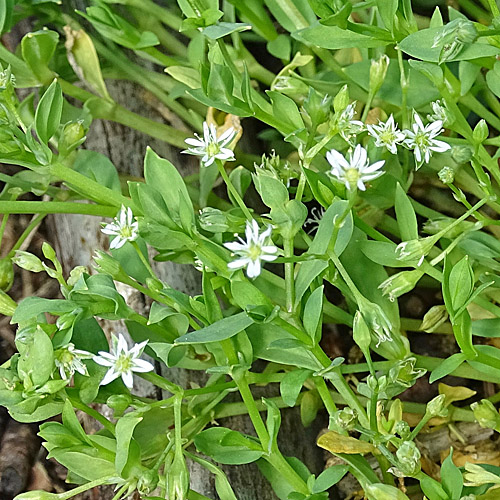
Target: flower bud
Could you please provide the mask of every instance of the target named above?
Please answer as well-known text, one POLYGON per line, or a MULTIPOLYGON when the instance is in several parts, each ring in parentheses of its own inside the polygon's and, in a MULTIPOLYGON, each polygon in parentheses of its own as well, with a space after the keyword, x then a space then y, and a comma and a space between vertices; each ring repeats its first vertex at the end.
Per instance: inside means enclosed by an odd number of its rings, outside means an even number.
POLYGON ((458 164, 467 163, 472 159, 473 153, 472 149, 469 146, 453 145, 450 152, 452 159, 458 164))
POLYGON ((130 395, 126 394, 116 394, 111 396, 106 400, 106 404, 114 411, 113 416, 116 418, 122 416, 125 411, 130 405, 132 400, 130 395))
POLYGON ((392 342, 392 324, 383 310, 378 304, 365 300, 358 303, 359 308, 365 322, 368 327, 374 334, 377 340, 376 348, 383 342, 392 342))
POLYGON ((446 407, 446 398, 445 394, 440 394, 427 403, 426 410, 426 414, 430 417, 446 417, 448 413, 448 409, 446 407))
POLYGON ((6 70, 0 71, 0 90, 5 90, 9 85, 13 87, 17 86, 16 85, 16 76, 11 73, 11 69, 9 65, 6 70))
POLYGON ((473 131, 473 140, 475 144, 479 145, 483 143, 488 137, 489 135, 489 131, 488 126, 485 120, 481 119, 475 127, 473 131))
POLYGON ((189 472, 182 452, 180 453, 176 453, 173 461, 169 468, 166 476, 168 497, 169 500, 186 500, 189 487, 189 472))
POLYGON ((388 56, 384 54, 380 58, 376 60, 372 60, 370 68, 369 79, 370 91, 374 94, 379 90, 383 83, 385 79, 390 60, 388 56))
POLYGON ((0 290, 0 314, 7 316, 12 316, 18 304, 6 293, 2 290, 0 290))
POLYGON ((396 456, 399 462, 399 470, 406 476, 415 476, 419 472, 421 467, 420 460, 421 456, 420 452, 417 447, 413 441, 404 441, 398 449, 396 453, 396 456))
POLYGON ((13 264, 10 258, 5 257, 5 258, 0 259, 0 290, 4 291, 8 291, 11 287, 13 283, 14 277, 13 264))
POLYGON ((448 166, 444 166, 438 173, 438 176, 441 182, 445 184, 450 184, 454 182, 454 177, 455 173, 453 168, 448 166))
POLYGON ((15 252, 15 255, 12 259, 13 263, 22 268, 28 271, 37 273, 43 271, 44 269, 42 262, 39 258, 28 252, 19 250, 15 252))
POLYGON ((53 261, 56 259, 56 255, 55 251, 51 245, 47 242, 45 240, 42 245, 42 252, 45 258, 49 259, 47 260, 53 261))
POLYGON ((432 249, 438 240, 435 236, 406 241, 401 243, 396 247, 397 259, 405 262, 418 261, 417 265, 419 266, 422 264, 425 257, 432 249))
POLYGON ((334 110, 336 114, 341 113, 346 109, 349 104, 349 95, 348 86, 344 85, 340 90, 335 97, 333 101, 334 110))
POLYGON ((77 147, 83 142, 85 135, 85 129, 80 121, 68 123, 63 129, 62 136, 59 142, 58 148, 60 152, 63 156, 66 155, 77 147))
POLYGON ((395 423, 394 427, 393 432, 401 437, 401 439, 408 439, 411 434, 411 430, 409 424, 404 420, 399 420, 399 421, 395 423))
POLYGON ((290 96, 303 96, 308 93, 309 88, 306 84, 297 78, 288 76, 278 76, 273 84, 273 89, 290 96))
POLYGON ((354 429, 357 421, 357 416, 356 411, 349 407, 345 407, 345 408, 334 413, 332 417, 333 423, 337 428, 342 429, 348 431, 354 429))
POLYGON ((210 207, 206 207, 201 209, 199 213, 199 222, 201 227, 205 230, 214 233, 219 233, 228 231, 229 226, 225 212, 215 208, 210 207))
POLYGON ((118 261, 110 255, 104 252, 100 251, 96 251, 93 258, 95 265, 96 270, 101 273, 108 274, 112 277, 116 279, 120 276, 126 276, 126 274, 118 261))
POLYGON ((371 336, 370 331, 362 315, 359 310, 354 314, 353 327, 353 338, 354 342, 358 345, 362 352, 365 352, 369 349, 371 341, 371 336))
POLYGON ((484 399, 480 402, 476 402, 471 404, 471 408, 474 414, 474 416, 482 428, 486 428, 495 429, 500 429, 500 415, 498 411, 494 406, 489 400, 484 399))
POLYGON ((434 39, 433 48, 441 46, 441 51, 439 57, 439 63, 455 58, 462 50, 466 45, 472 43, 477 37, 478 33, 473 22, 462 18, 457 18, 449 23, 441 29, 434 39))
POLYGON ((151 470, 146 469, 139 478, 137 482, 137 489, 139 494, 143 497, 151 494, 153 490, 157 487, 159 481, 158 472, 151 470))
POLYGON ((323 123, 327 119, 330 108, 332 102, 332 98, 327 95, 323 96, 314 89, 315 88, 310 87, 309 90, 308 97, 304 100, 303 107, 305 111, 310 118, 313 125, 317 125, 323 123))
POLYGON ((500 478, 496 473, 490 472, 485 469, 480 465, 468 462, 465 462, 465 468, 464 479, 465 481, 464 486, 470 486, 474 487, 478 486, 482 486, 489 483, 492 484, 500 484, 500 478))
POLYGON ((431 122, 440 121, 444 124, 451 124, 452 118, 446 107, 442 105, 440 100, 431 103, 432 110, 432 114, 427 115, 428 120, 431 122))
POLYGON ((416 358, 412 357, 407 358, 399 361, 390 369, 389 374, 389 378, 392 383, 395 383, 408 388, 414 385, 415 381, 426 373, 426 369, 415 369, 416 358))
POLYGON ((382 290, 383 295, 388 296, 390 301, 395 301, 395 299, 408 292, 414 289, 414 288, 424 273, 417 269, 418 270, 404 271, 395 274, 391 276, 377 287, 382 290))
POLYGON ((57 318, 56 323, 57 328, 60 330, 64 330, 70 328, 71 328, 75 321, 77 315, 74 313, 77 311, 72 311, 63 314, 57 318))
POLYGON ((445 305, 436 305, 431 308, 424 316, 420 329, 428 333, 432 333, 448 319, 449 315, 446 309, 445 305))

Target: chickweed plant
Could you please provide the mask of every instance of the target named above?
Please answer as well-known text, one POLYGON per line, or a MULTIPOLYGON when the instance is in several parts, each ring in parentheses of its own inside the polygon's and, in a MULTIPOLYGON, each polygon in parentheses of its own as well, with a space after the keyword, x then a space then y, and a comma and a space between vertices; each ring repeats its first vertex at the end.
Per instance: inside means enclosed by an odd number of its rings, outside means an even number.
POLYGON ((456 429, 460 422, 500 432, 499 394, 483 394, 481 382, 500 385, 500 239, 500 168, 500 12, 496 0, 458 0, 449 7, 411 0, 161 0, 89 0, 84 10, 73 10, 73 2, 6 0, 0 1, 0 32, 11 41, 19 34, 18 21, 30 17, 33 31, 0 47, 0 163, 10 166, 1 173, 0 239, 14 214, 34 214, 33 221, 11 248, 3 248, 0 264, 0 310, 16 327, 16 354, 0 367, 0 403, 19 422, 39 422, 43 447, 68 470, 67 482, 78 486, 63 493, 28 491, 16 499, 64 500, 99 485, 115 485, 117 500, 137 491, 142 498, 207 499, 191 487, 188 464, 192 460, 215 475, 219 499, 250 498, 231 486, 223 470, 255 461, 280 500, 326 500, 345 476, 355 476, 358 498, 451 500, 500 498, 500 464, 476 458, 457 460, 452 447, 433 468, 419 439, 435 429, 456 429), (96 247, 92 270, 78 266, 67 276, 51 244, 43 243, 43 259, 19 248, 45 216, 58 213, 94 215, 107 218, 100 230, 109 237, 109 250, 96 247), (164 141, 186 154, 174 164, 149 148, 144 153, 143 179, 125 180, 106 156, 83 148, 93 118, 114 121, 164 141), (310 471, 298 457, 283 456, 279 442, 282 414, 299 405, 304 425, 325 414, 328 427, 311 446, 336 458, 324 471, 310 471), (107 88, 107 77, 132 81, 162 104, 182 127, 146 118, 115 102, 107 88), (15 266, 59 282, 60 298, 25 297, 17 303, 9 294, 15 266), (161 280, 155 271, 168 261, 196 268, 201 294, 191 297, 161 280), (117 290, 117 282, 137 290, 149 300, 149 315, 134 310, 117 290), (179 368, 206 373, 204 386, 175 384, 169 375, 179 368), (135 394, 135 377, 141 377, 165 392, 161 401, 135 394), (224 417, 247 413, 254 427, 250 435, 226 426, 224 417), (429 297, 427 310, 409 314, 405 299, 423 293, 429 297), (445 336, 453 350, 421 353, 421 344, 445 336), (347 346, 344 357, 326 349, 331 332, 347 346), (177 168, 195 157, 199 171, 184 180, 177 168), (256 399, 254 385, 280 386, 271 396, 256 399), (78 417, 83 412, 96 421, 97 433, 86 432, 78 417), (470 382, 476 390, 459 387, 454 376, 470 382), (415 390, 423 382, 425 395, 416 399, 415 390), (102 319, 117 327, 104 332, 102 319), (436 382, 446 376, 451 386, 436 382))

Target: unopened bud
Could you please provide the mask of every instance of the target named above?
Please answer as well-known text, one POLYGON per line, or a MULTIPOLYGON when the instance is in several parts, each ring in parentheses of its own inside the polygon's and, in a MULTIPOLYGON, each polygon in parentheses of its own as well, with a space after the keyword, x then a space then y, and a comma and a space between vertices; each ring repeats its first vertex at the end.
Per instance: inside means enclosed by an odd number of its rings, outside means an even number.
POLYGON ((29 252, 17 250, 12 260, 15 264, 23 269, 36 273, 44 270, 42 262, 39 258, 29 252))
POLYGON ((344 407, 346 408, 336 411, 332 418, 333 423, 337 428, 342 429, 347 431, 353 429, 356 424, 357 420, 357 415, 355 411, 349 407, 344 407))
POLYGON ((333 104, 335 113, 342 113, 346 109, 349 104, 349 95, 348 86, 344 85, 337 94, 333 100, 333 104))
POLYGON ((447 320, 449 315, 446 309, 445 305, 436 305, 431 308, 424 316, 420 329, 428 333, 432 333, 447 320))
POLYGON ((475 127, 473 133, 473 141, 478 145, 482 144, 488 137, 489 135, 489 131, 488 126, 485 120, 481 119, 475 127))
POLYGON ((455 174, 453 167, 445 166, 438 172, 438 176, 441 182, 445 184, 450 184, 454 182, 454 178, 455 174))
POLYGON ((419 472, 421 467, 420 460, 421 456, 420 452, 417 447, 413 441, 404 441, 398 449, 396 453, 396 456, 399 462, 399 470, 406 476, 415 476, 419 472))
POLYGON ((388 296, 389 300, 393 301, 402 295, 414 289, 414 288, 424 273, 417 269, 416 270, 404 271, 397 273, 391 276, 381 284, 378 288, 382 289, 383 295, 388 296))
POLYGON ((56 321, 56 325, 59 330, 64 330, 69 328, 74 324, 76 317, 75 311, 65 313, 58 317, 56 321))
POLYGON ((370 68, 369 78, 370 90, 372 93, 376 93, 382 85, 385 79, 390 61, 389 57, 384 54, 380 58, 376 60, 372 60, 370 68))
POLYGON ((332 98, 327 95, 323 96, 317 92, 314 88, 310 87, 309 90, 308 97, 304 100, 303 107, 305 111, 310 118, 312 123, 316 125, 323 123, 327 118, 330 108, 332 102, 332 98))
POLYGON ((452 145, 450 153, 452 158, 457 164, 461 164, 469 162, 472 159, 473 153, 472 149, 468 146, 452 145))
POLYGON ((489 400, 484 399, 480 402, 476 402, 471 405, 471 408, 474 414, 474 416, 482 428, 499 429, 500 427, 500 415, 498 411, 494 406, 489 400))
POLYGON ((446 417, 448 413, 448 409, 446 407, 446 398, 445 394, 440 394, 427 403, 426 410, 426 414, 430 417, 446 417))
POLYGON ((362 352, 365 352, 369 349, 371 341, 371 336, 370 331, 362 315, 359 310, 354 314, 353 327, 353 338, 354 342, 358 345, 362 352))
POLYGON ((399 421, 395 423, 394 427, 393 432, 401 437, 401 439, 408 439, 411 433, 411 430, 409 424, 404 420, 399 420, 399 421))
POLYGON ((380 483, 376 483, 368 484, 368 483, 364 485, 364 492, 368 500, 408 500, 408 496, 399 489, 393 486, 386 484, 380 483))
POLYGON ((219 233, 228 231, 229 225, 227 219, 226 213, 218 209, 210 207, 206 207, 200 210, 199 217, 199 222, 201 227, 205 230, 214 233, 219 233))
POLYGON ((116 394, 109 397, 106 401, 106 405, 113 409, 115 418, 122 416, 125 411, 130 405, 132 401, 130 395, 126 394, 116 394))
POLYGON ((118 278, 118 276, 125 274, 125 273, 119 262, 114 258, 112 256, 101 251, 96 251, 93 258, 95 265, 95 269, 99 272, 107 274, 114 278, 118 278))
POLYGON ((140 476, 137 483, 137 489, 139 494, 143 497, 151 494, 153 490, 157 487, 159 481, 158 472, 151 470, 145 470, 140 476))
POLYGON ((409 262, 412 261, 417 261, 418 267, 422 264, 425 257, 432 249, 438 240, 435 236, 406 241, 401 243, 396 247, 396 251, 398 260, 409 262))
POLYGON ((168 500, 186 500, 189 487, 189 472, 184 457, 182 453, 176 453, 172 463, 168 469, 167 476, 167 484, 168 500))
POLYGON ((62 155, 66 155, 81 144, 85 136, 85 130, 81 122, 77 120, 77 122, 68 123, 63 130, 61 139, 59 142, 59 150, 62 155))

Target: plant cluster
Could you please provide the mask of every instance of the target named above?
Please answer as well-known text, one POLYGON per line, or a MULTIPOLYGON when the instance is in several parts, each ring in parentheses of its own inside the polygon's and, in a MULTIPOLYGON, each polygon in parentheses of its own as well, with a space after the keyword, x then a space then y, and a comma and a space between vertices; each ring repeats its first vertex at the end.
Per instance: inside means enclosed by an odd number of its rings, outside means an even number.
POLYGON ((475 398, 470 408, 454 404, 477 395, 473 390, 439 384, 439 394, 423 403, 399 397, 430 372, 430 384, 451 375, 500 385, 500 352, 493 341, 500 336, 500 245, 499 240, 500 12, 495 0, 465 1, 427 16, 414 13, 410 0, 180 0, 176 3, 147 0, 92 0, 84 12, 53 1, 6 0, 0 3, 0 32, 7 33, 27 16, 37 25, 11 50, 0 44, 0 161, 17 169, 2 174, 0 242, 11 214, 34 213, 33 221, 0 260, 0 310, 17 326, 15 355, 0 367, 0 404, 19 422, 42 422, 39 432, 50 455, 68 469, 68 482, 79 486, 65 493, 26 492, 17 499, 62 500, 99 485, 115 484, 117 500, 137 490, 143 498, 206 499, 191 488, 187 461, 194 461, 214 474, 216 490, 222 500, 238 498, 220 466, 255 462, 281 500, 324 500, 345 475, 353 474, 367 500, 426 498, 433 500, 495 499, 499 496, 500 467, 491 464, 455 463, 451 448, 437 475, 424 464, 418 436, 428 428, 470 422, 500 432, 499 395, 475 398), (148 148, 144 157, 144 179, 124 182, 107 156, 82 148, 93 119, 111 120, 160 139, 199 159, 199 173, 184 180, 175 165, 148 148), (19 248, 47 214, 84 214, 110 218, 101 228, 110 239, 109 252, 96 248, 92 270, 78 265, 67 276, 50 243, 43 244, 43 259, 19 248), (329 427, 316 443, 340 460, 316 476, 296 457, 283 456, 278 441, 282 411, 299 405, 304 426, 325 410, 329 427), (190 132, 135 114, 112 99, 106 85, 107 78, 131 79, 180 120, 190 132), (17 303, 8 295, 14 276, 13 265, 58 281, 62 298, 27 297, 17 303), (197 268, 202 293, 191 297, 161 280, 155 271, 165 260, 197 268), (456 341, 456 353, 444 359, 414 354, 409 331, 444 334, 456 341), (432 291, 438 300, 418 321, 404 316, 399 298, 421 287, 432 291), (328 324, 352 341, 354 358, 332 357, 323 348, 328 324), (171 382, 168 372, 177 367, 207 373, 205 386, 190 388, 171 382), (148 317, 134 310, 116 289, 119 282, 147 295, 151 304, 148 317), (166 392, 163 401, 134 395, 134 376, 141 377, 166 392), (249 415, 255 431, 252 436, 224 426, 224 416, 249 415), (280 395, 255 400, 251 387, 278 383, 280 395), (119 331, 103 332, 101 320, 124 321, 133 344, 119 331), (88 434, 75 412, 83 412, 100 424, 99 432, 88 434), (429 192, 416 199, 411 188, 417 182, 429 192), (95 403, 107 404, 113 416, 95 410, 95 403), (160 376, 143 352, 165 368, 160 376), (236 392, 242 401, 226 402, 226 395, 236 392))

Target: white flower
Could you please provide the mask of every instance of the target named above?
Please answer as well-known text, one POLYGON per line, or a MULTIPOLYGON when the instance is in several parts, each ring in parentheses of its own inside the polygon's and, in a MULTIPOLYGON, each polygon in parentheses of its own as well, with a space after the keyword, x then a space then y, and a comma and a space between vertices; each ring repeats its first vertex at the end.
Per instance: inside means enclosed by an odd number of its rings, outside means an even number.
POLYGON ((386 122, 380 122, 376 125, 369 125, 371 124, 366 125, 369 135, 375 139, 375 145, 378 147, 385 147, 393 154, 397 154, 397 145, 403 141, 406 137, 404 133, 398 129, 395 123, 392 113, 386 122))
POLYGON ((346 107, 342 112, 334 116, 334 124, 342 138, 347 142, 351 143, 351 138, 355 136, 364 130, 364 123, 358 120, 353 120, 355 112, 355 108, 356 102, 353 102, 346 107))
POLYGON ((422 121, 418 113, 414 112, 412 130, 405 130, 406 139, 403 144, 414 151, 416 163, 418 169, 424 163, 429 162, 433 152, 444 152, 450 150, 450 145, 445 142, 435 139, 443 130, 443 121, 437 120, 424 126, 422 121))
POLYGON ((247 221, 245 233, 246 237, 246 241, 239 237, 239 241, 225 243, 224 246, 240 257, 227 265, 231 269, 239 269, 246 267, 246 273, 249 278, 257 277, 261 271, 261 260, 266 261, 274 261, 277 257, 278 248, 273 245, 266 245, 267 241, 270 236, 273 228, 269 226, 259 235, 260 230, 256 219, 251 222, 247 221))
POLYGON ((223 160, 234 160, 234 154, 232 150, 226 147, 233 139, 236 133, 235 129, 231 127, 218 137, 215 125, 203 122, 203 139, 197 133, 194 138, 188 138, 185 141, 190 147, 182 152, 193 155, 202 156, 201 163, 206 167, 210 166, 216 159, 223 160))
POLYGON ((386 162, 384 160, 376 162, 370 166, 367 156, 367 150, 358 144, 350 157, 349 161, 340 153, 334 149, 326 153, 326 158, 332 167, 330 174, 346 185, 347 189, 351 190, 356 187, 363 191, 366 189, 364 182, 373 180, 381 176, 384 172, 380 170, 386 162))
POLYGON ((115 236, 110 245, 110 249, 116 249, 121 247, 128 241, 134 241, 138 236, 138 222, 134 221, 134 217, 131 209, 122 205, 120 211, 115 218, 112 223, 106 224, 104 226, 101 230, 104 234, 115 236))
POLYGON ((139 359, 148 341, 145 341, 135 345, 129 350, 126 340, 121 333, 118 338, 112 334, 112 339, 111 352, 101 351, 97 355, 93 357, 93 361, 100 365, 109 367, 108 371, 100 383, 100 385, 106 385, 118 378, 121 377, 126 386, 131 389, 133 386, 133 372, 148 372, 154 370, 153 365, 145 360, 139 359))
POLYGON ((88 376, 87 366, 81 361, 84 359, 90 359, 94 356, 92 353, 82 350, 75 349, 74 344, 68 343, 67 345, 56 350, 54 354, 55 356, 54 360, 56 366, 59 370, 61 378, 64 380, 68 380, 77 372, 85 376, 88 376))

